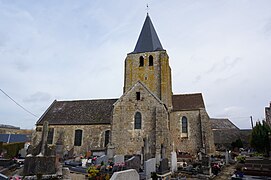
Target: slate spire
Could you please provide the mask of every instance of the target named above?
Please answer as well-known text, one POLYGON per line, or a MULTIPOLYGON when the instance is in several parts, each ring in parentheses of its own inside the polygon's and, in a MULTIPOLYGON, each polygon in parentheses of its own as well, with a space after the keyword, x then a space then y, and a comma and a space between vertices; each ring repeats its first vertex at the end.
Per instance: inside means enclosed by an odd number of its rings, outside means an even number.
POLYGON ((153 51, 163 50, 163 48, 161 43, 156 32, 149 16, 147 12, 147 15, 144 23, 140 34, 134 50, 132 53, 133 53, 152 52, 153 51))

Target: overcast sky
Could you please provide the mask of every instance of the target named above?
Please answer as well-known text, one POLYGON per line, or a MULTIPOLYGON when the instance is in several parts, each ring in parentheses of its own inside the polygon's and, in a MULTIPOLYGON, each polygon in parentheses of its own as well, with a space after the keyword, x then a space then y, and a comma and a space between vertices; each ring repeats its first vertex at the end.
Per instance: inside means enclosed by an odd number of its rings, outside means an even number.
POLYGON ((146 16, 146 4, 149 3, 149 13, 164 49, 166 49, 170 59, 170 64, 172 71, 173 94, 202 92, 206 107, 210 117, 219 118, 229 118, 240 128, 250 128, 250 115, 256 121, 264 118, 264 109, 271 100, 271 0, 151 0, 130 1, 124 0, 113 1, 103 0, 57 0, 38 1, 34 0, 0 0, 0 88, 25 108, 30 111, 38 117, 33 116, 22 109, 8 98, 4 93, 0 92, 0 124, 14 125, 23 128, 33 128, 38 119, 54 100, 94 99, 117 98, 121 96, 124 80, 124 61, 127 54, 133 51, 141 29, 146 16))

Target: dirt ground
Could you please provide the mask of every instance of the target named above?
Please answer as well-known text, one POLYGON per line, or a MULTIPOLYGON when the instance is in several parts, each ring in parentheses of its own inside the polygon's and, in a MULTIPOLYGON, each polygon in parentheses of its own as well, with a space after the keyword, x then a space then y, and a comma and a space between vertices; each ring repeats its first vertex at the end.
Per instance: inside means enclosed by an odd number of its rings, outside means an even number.
POLYGON ((216 180, 227 180, 231 179, 231 177, 234 173, 235 169, 235 165, 230 165, 225 167, 224 167, 222 171, 213 179, 216 180))

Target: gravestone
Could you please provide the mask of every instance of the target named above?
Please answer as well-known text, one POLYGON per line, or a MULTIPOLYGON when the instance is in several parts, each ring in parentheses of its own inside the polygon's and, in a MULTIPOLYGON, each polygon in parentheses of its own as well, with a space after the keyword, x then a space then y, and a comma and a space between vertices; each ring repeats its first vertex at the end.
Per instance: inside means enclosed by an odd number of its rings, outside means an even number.
POLYGON ((126 168, 129 169, 135 169, 138 173, 141 165, 141 161, 139 157, 140 156, 134 156, 132 157, 131 158, 127 160, 125 164, 126 164, 126 168))
POLYGON ((152 158, 144 162, 144 172, 146 179, 150 179, 151 178, 151 174, 152 172, 156 172, 156 159, 154 158, 152 158))
POLYGON ((68 152, 68 159, 70 159, 74 157, 74 147, 72 147, 68 152))
POLYGON ((107 155, 103 155, 99 157, 98 157, 95 162, 96 165, 101 165, 102 161, 105 165, 106 164, 108 163, 108 156, 107 155))
POLYGON ((62 161, 64 157, 64 150, 63 143, 64 133, 62 130, 59 135, 59 137, 56 143, 56 156, 59 161, 62 161))
POLYGON ((23 148, 19 151, 20 157, 25 158, 25 157, 27 153, 26 149, 24 148, 23 148))
POLYGON ((176 172, 177 170, 177 156, 176 152, 171 152, 171 170, 172 172, 176 172))
POLYGON ((126 162, 124 160, 124 155, 115 155, 114 158, 114 163, 116 164, 120 163, 119 164, 126 162))
POLYGON ((114 145, 113 147, 110 143, 107 147, 107 154, 108 158, 113 158, 114 154, 115 154, 115 150, 114 145))
POLYGON ((203 156, 202 157, 202 166, 209 167, 210 165, 210 160, 209 156, 205 155, 203 156))
POLYGON ((211 175, 211 167, 210 164, 211 166, 211 161, 209 156, 207 155, 203 155, 202 158, 202 166, 203 174, 207 175, 211 175))
POLYGON ((115 172, 114 173, 110 179, 111 180, 139 180, 139 175, 136 170, 132 169, 128 169, 130 170, 127 170, 115 172))
POLYGON ((159 166, 157 174, 163 175, 164 174, 170 172, 169 169, 168 163, 168 159, 166 158, 162 159, 160 162, 160 166, 159 166))
POLYGON ((82 159, 82 167, 86 167, 86 166, 88 159, 82 159))
POLYGON ((50 150, 47 145, 48 127, 48 123, 46 120, 43 124, 42 138, 37 148, 34 148, 33 149, 34 154, 31 154, 26 157, 24 163, 24 167, 23 172, 24 176, 40 174, 42 175, 46 175, 55 174, 56 172, 56 158, 54 154, 56 150, 50 150), (37 153, 40 148, 40 151, 38 155, 35 154, 37 153), (36 152, 34 152, 35 150, 36 149, 36 152))
POLYGON ((230 164, 229 163, 229 152, 230 151, 226 150, 225 157, 226 165, 230 164))

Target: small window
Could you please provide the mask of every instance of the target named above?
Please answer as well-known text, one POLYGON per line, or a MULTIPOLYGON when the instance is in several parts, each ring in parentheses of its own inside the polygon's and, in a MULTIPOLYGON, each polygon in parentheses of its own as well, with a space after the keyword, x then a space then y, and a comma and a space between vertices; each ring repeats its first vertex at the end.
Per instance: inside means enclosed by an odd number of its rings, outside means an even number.
POLYGON ((140 66, 139 64, 140 67, 144 66, 144 60, 143 56, 140 56, 140 66))
POLYGON ((149 66, 153 66, 153 56, 151 54, 149 57, 149 66))
POLYGON ((82 142, 82 130, 75 130, 75 137, 74 142, 74 146, 81 146, 82 142))
POLYGON ((140 92, 136 92, 136 100, 140 100, 140 92))
POLYGON ((105 136, 104 147, 106 147, 109 142, 110 134, 110 130, 106 130, 108 131, 105 131, 105 136))
POLYGON ((47 141, 48 144, 53 144, 54 128, 49 128, 48 132, 47 141))
POLYGON ((187 119, 184 115, 182 118, 181 126, 182 124, 182 133, 187 133, 188 132, 188 128, 187 119))
POLYGON ((141 113, 140 112, 136 112, 135 116, 134 129, 141 129, 141 124, 142 120, 141 113))

